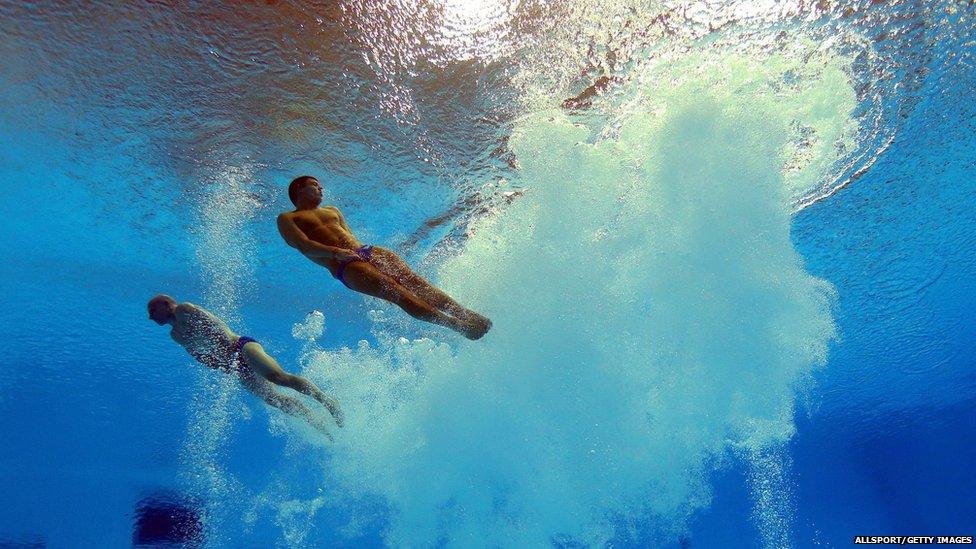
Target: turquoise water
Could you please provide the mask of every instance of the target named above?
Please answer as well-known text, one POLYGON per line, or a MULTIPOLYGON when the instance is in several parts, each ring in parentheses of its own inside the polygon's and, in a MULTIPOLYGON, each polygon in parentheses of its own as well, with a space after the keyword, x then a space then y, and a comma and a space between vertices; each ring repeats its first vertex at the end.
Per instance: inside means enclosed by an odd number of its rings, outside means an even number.
POLYGON ((973 535, 973 343, 973 263, 973 8, 966 3, 537 3, 307 4, 271 2, 240 10, 196 4, 75 8, 55 4, 3 5, 0 177, 4 191, 3 334, 11 355, 0 383, 0 432, 3 436, 0 542, 30 546, 127 546, 146 537, 147 509, 184 506, 195 545, 220 547, 399 546, 530 546, 797 547, 849 545, 854 535, 973 535), (361 240, 393 248, 461 301, 493 318, 494 330, 478 343, 416 322, 386 304, 351 293, 279 241, 273 218, 289 206, 284 186, 297 173, 316 173, 361 240), (343 402, 348 420, 333 444, 258 402, 231 381, 195 365, 144 313, 145 300, 160 291, 207 306, 343 402), (595 96, 585 91, 602 77, 613 77, 595 96))

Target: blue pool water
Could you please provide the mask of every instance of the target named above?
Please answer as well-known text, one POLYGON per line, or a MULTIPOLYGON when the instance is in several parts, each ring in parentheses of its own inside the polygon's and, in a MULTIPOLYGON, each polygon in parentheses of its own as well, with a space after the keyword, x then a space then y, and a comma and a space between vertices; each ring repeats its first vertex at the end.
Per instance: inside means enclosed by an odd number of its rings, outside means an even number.
POLYGON ((857 535, 974 535, 976 528, 975 320, 976 152, 976 9, 967 2, 464 2, 282 2, 247 5, 163 2, 76 7, 56 2, 0 3, 0 136, 2 337, 9 351, 0 384, 0 547, 165 546, 180 536, 201 547, 580 547, 844 547, 857 535), (385 304, 351 293, 279 240, 273 219, 289 206, 284 187, 300 173, 316 174, 362 240, 396 249, 423 274, 495 321, 493 331, 476 343, 414 321, 385 304), (290 371, 302 373, 342 400, 348 421, 333 443, 261 404, 230 380, 196 365, 145 313, 145 301, 160 291, 204 305, 259 342, 290 371))

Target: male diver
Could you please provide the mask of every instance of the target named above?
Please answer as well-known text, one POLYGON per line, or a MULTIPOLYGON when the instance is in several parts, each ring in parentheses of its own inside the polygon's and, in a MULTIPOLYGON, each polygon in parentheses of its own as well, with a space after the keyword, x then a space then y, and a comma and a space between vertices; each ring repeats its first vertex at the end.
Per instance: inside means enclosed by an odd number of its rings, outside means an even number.
POLYGON ((343 416, 337 400, 325 394, 310 381, 302 377, 285 372, 275 360, 265 352, 262 346, 252 338, 237 335, 221 320, 205 309, 188 302, 179 304, 170 296, 162 294, 154 297, 148 302, 148 317, 160 325, 172 325, 170 336, 188 351, 192 357, 209 368, 237 376, 243 386, 270 405, 276 407, 289 414, 301 418, 331 438, 327 427, 313 415, 312 411, 297 399, 278 392, 272 385, 286 387, 312 397, 327 408, 340 428, 343 424, 343 416))
POLYGON ((352 290, 391 302, 415 318, 450 328, 473 340, 481 338, 492 327, 489 319, 460 305, 449 296, 412 271, 404 261, 390 250, 376 246, 362 245, 352 233, 339 210, 333 206, 319 207, 322 200, 322 186, 313 176, 300 176, 291 182, 288 189, 289 197, 297 209, 279 215, 277 220, 279 232, 289 246, 297 249, 312 261, 327 268, 335 278, 352 290))

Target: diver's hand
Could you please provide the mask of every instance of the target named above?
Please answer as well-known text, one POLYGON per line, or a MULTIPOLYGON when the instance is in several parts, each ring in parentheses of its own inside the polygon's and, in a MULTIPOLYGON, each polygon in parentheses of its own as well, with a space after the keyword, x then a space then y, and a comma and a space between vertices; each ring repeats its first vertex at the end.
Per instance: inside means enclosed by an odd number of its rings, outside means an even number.
POLYGON ((341 262, 349 262, 359 260, 361 259, 359 255, 354 251, 348 250, 343 249, 334 253, 334 259, 341 262))

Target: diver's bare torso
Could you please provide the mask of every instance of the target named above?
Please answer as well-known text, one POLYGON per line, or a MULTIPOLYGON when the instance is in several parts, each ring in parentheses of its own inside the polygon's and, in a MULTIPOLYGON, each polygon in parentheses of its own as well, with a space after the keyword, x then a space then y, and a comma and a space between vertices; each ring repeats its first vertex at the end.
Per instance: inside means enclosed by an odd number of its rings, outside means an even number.
POLYGON ((238 335, 231 331, 226 324, 204 309, 190 303, 183 303, 176 308, 175 316, 172 329, 170 334, 173 340, 177 342, 202 363, 210 368, 222 370, 228 369, 233 358, 234 346, 238 339, 238 335))
MULTIPOLYGON (((340 211, 335 206, 326 206, 308 210, 298 210, 281 214, 286 218, 294 222, 307 238, 319 244, 353 251, 359 249, 362 245, 351 232, 340 211)), ((331 258, 308 257, 313 261, 327 268, 334 273, 339 262, 331 258)))

